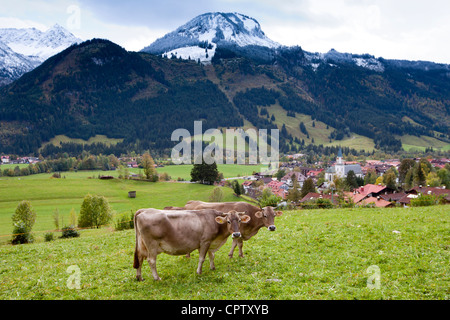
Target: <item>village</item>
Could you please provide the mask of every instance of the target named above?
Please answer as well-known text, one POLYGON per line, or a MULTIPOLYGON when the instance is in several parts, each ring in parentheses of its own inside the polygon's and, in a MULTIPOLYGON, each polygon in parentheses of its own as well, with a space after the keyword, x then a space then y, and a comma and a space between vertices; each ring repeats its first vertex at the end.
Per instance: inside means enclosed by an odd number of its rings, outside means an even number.
MULTIPOLYGON (((422 195, 429 196, 424 203, 443 204, 450 203, 449 185, 450 181, 450 159, 444 158, 437 159, 429 157, 401 160, 397 159, 353 161, 346 161, 340 148, 336 160, 329 163, 317 162, 312 164, 305 161, 306 154, 285 155, 278 168, 272 169, 268 168, 243 177, 235 177, 240 181, 244 180, 241 184, 242 194, 256 200, 260 198, 265 188, 277 197, 279 206, 294 206, 298 208, 327 208, 339 206, 350 207, 356 206, 369 207, 392 207, 397 206, 408 207, 422 195), (407 168, 402 168, 402 162, 406 163, 407 168)), ((41 162, 43 158, 33 157, 24 157, 1 155, 0 164, 16 165, 23 164, 35 164, 41 162)), ((116 159, 127 168, 134 169, 140 168, 140 159, 138 155, 131 157, 123 157, 116 159)), ((217 187, 230 185, 230 177, 216 182, 217 187)), ((129 173, 131 179, 139 177, 136 173, 129 173)), ((156 162, 154 169, 165 166, 160 163, 156 162)))
MULTIPOLYGON (((287 156, 290 161, 280 163, 280 167, 276 169, 263 171, 245 177, 242 186, 245 195, 255 199, 260 197, 264 189, 269 189, 271 193, 280 198, 280 205, 290 204, 301 208, 313 208, 341 206, 386 207, 402 206, 409 207, 412 199, 417 199, 422 195, 429 196, 428 202, 450 204, 450 192, 448 188, 448 179, 450 164, 450 159, 424 159, 416 158, 410 160, 410 173, 404 173, 403 177, 399 177, 402 162, 398 159, 384 160, 365 160, 363 164, 357 161, 345 161, 340 149, 336 161, 332 162, 328 168, 321 168, 322 163, 317 163, 313 166, 304 166, 301 159, 305 155, 299 154, 287 156), (427 177, 413 181, 412 164, 416 163, 426 171, 423 164, 425 160, 427 164, 428 172, 423 174, 427 177), (436 175, 437 170, 442 170, 446 177, 441 180, 436 175), (410 179, 409 183, 405 179, 410 179)), ((216 185, 225 185, 224 180, 216 185)))

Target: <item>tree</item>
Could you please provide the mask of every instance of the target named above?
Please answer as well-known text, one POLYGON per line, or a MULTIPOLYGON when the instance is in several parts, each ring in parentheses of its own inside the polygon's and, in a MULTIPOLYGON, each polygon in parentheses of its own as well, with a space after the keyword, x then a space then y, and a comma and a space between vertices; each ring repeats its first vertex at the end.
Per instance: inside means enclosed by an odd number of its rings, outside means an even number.
POLYGON ((303 198, 301 191, 299 190, 299 186, 300 187, 295 175, 292 175, 293 179, 292 181, 293 183, 292 189, 289 190, 287 197, 288 200, 294 203, 297 202, 303 198))
POLYGON ((383 178, 383 182, 386 186, 387 187, 394 190, 397 190, 396 180, 396 176, 395 171, 391 168, 384 173, 383 178))
POLYGON ((262 193, 261 197, 259 199, 259 203, 262 208, 268 206, 276 207, 281 200, 282 200, 281 197, 279 197, 275 195, 271 192, 270 188, 265 188, 262 193))
POLYGON ((194 164, 194 165, 191 171, 191 181, 193 182, 197 181, 202 183, 203 184, 212 184, 216 181, 218 181, 219 173, 217 168, 217 164, 214 162, 211 164, 207 164, 202 158, 202 163, 200 164, 194 164))
POLYGON ((403 159, 400 164, 398 171, 399 175, 399 182, 400 184, 405 182, 405 179, 408 172, 411 168, 413 168, 416 163, 414 159, 403 159))
POLYGON ((239 196, 244 193, 243 187, 237 180, 233 180, 233 182, 231 184, 233 190, 236 195, 236 196, 240 197, 239 196))
POLYGON ((439 170, 438 169, 437 174, 440 180, 442 185, 444 185, 448 190, 450 187, 450 171, 445 168, 443 168, 439 170))
POLYGON ((371 169, 370 168, 364 178, 364 185, 369 184, 374 184, 376 183, 377 175, 375 170, 371 169))
POLYGON ((359 186, 358 184, 356 175, 353 170, 351 170, 347 173, 347 177, 345 179, 346 184, 349 188, 351 192, 352 191, 359 186))
POLYGON ((142 158, 140 164, 143 168, 144 172, 144 174, 148 180, 157 181, 157 177, 154 160, 153 159, 149 153, 145 153, 142 158))
MULTIPOLYGON (((305 180, 301 189, 300 197, 302 198, 308 194, 310 192, 316 192, 315 187, 313 179, 311 177, 305 180)), ((295 178, 294 180, 296 180, 295 178)))
POLYGON ((110 222, 112 218, 112 211, 108 202, 106 198, 102 196, 92 195, 88 194, 85 197, 81 206, 78 222, 78 227, 94 227, 98 228, 102 225, 104 225, 110 222))
POLYGON ((34 226, 36 218, 36 213, 32 207, 30 201, 22 200, 18 205, 12 217, 13 224, 14 226, 12 243, 15 244, 32 242, 33 238, 31 234, 32 227, 34 226))
POLYGON ((217 187, 215 188, 214 188, 209 198, 209 202, 221 202, 223 199, 224 195, 223 191, 221 187, 217 187))

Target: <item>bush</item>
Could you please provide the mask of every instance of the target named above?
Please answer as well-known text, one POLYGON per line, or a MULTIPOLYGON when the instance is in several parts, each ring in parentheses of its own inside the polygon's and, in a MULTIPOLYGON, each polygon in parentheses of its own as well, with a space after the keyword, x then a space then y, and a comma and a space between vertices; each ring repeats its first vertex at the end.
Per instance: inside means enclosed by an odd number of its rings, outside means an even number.
POLYGON ((83 228, 86 227, 94 227, 98 228, 102 225, 104 225, 110 222, 112 218, 112 211, 106 198, 102 196, 92 195, 89 194, 85 196, 82 204, 79 216, 78 226, 83 228))
POLYGON ((13 234, 12 245, 19 244, 31 243, 35 240, 34 239, 33 235, 29 232, 24 222, 23 221, 19 221, 14 224, 13 234))
POLYGON ((80 235, 80 234, 75 228, 72 224, 71 226, 64 227, 62 230, 62 236, 59 238, 66 238, 79 237, 80 235))
POLYGON ((115 230, 118 231, 122 230, 133 229, 134 227, 134 213, 135 212, 131 211, 130 215, 123 214, 116 220, 115 225, 115 230))
POLYGON ((211 193, 209 198, 209 202, 220 202, 223 200, 224 196, 224 195, 223 191, 221 187, 215 187, 211 193))
POLYGON ((49 232, 50 233, 46 233, 44 237, 44 238, 46 242, 49 242, 54 240, 54 236, 53 233, 49 232))
POLYGON ((417 198, 413 199, 411 199, 410 204, 412 207, 423 206, 428 206, 435 205, 437 202, 437 197, 434 195, 420 194, 417 198))
POLYGON ((12 217, 13 225, 14 226, 13 233, 13 237, 12 244, 19 244, 33 242, 33 236, 31 235, 31 231, 36 219, 36 213, 33 209, 29 201, 23 200, 25 201, 20 202, 16 209, 16 210, 12 217))
POLYGON ((259 200, 259 203, 262 208, 268 206, 276 207, 278 204, 282 199, 282 198, 277 196, 273 194, 269 188, 265 188, 267 189, 264 189, 261 196, 259 200))

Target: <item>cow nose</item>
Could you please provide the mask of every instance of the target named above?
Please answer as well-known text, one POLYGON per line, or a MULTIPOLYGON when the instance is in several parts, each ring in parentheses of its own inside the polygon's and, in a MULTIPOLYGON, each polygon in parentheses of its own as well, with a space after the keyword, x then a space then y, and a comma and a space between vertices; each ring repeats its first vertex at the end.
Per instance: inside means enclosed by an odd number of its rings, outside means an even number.
POLYGON ((271 231, 275 231, 276 230, 276 226, 272 225, 268 227, 268 230, 271 231))
POLYGON ((236 232, 232 234, 232 238, 237 238, 241 237, 241 233, 240 232, 236 232))

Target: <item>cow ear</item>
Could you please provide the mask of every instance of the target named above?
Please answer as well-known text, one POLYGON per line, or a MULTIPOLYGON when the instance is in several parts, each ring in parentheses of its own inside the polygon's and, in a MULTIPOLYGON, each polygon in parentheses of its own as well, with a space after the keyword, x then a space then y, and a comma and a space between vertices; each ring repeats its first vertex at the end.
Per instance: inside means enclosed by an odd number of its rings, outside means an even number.
POLYGON ((284 213, 281 211, 276 211, 276 217, 278 217, 282 215, 284 213))
POLYGON ((219 224, 224 224, 226 221, 226 217, 220 216, 219 216, 215 218, 215 221, 219 224))
POLYGON ((255 216, 258 218, 262 218, 263 214, 262 211, 259 211, 255 213, 255 216))
POLYGON ((243 215, 240 217, 241 221, 239 222, 244 223, 248 223, 251 219, 251 217, 247 215, 243 215))

